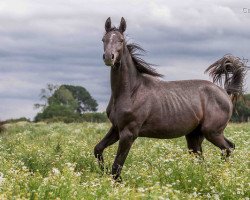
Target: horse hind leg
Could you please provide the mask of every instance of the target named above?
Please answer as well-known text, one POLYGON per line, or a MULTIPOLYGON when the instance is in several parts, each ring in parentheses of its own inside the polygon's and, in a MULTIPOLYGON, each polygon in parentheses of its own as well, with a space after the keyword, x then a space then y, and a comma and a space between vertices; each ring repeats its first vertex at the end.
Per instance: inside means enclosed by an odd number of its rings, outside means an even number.
POLYGON ((204 137, 200 130, 199 126, 197 129, 196 129, 192 132, 185 136, 187 141, 187 145, 190 152, 190 153, 194 153, 196 155, 201 156, 202 154, 202 147, 201 145, 204 139, 204 137))
POLYGON ((227 112, 217 109, 217 111, 213 108, 214 109, 210 109, 210 112, 206 114, 206 118, 203 122, 201 126, 201 130, 206 139, 213 144, 221 149, 222 153, 222 157, 225 159, 229 157, 231 154, 232 150, 235 146, 232 142, 225 138, 224 133, 223 133, 229 120, 230 116, 227 112))
POLYGON ((222 132, 220 133, 213 133, 205 134, 205 138, 216 146, 220 148, 222 152, 222 156, 226 158, 230 156, 232 151, 231 149, 235 147, 235 146, 232 142, 225 138, 222 132))

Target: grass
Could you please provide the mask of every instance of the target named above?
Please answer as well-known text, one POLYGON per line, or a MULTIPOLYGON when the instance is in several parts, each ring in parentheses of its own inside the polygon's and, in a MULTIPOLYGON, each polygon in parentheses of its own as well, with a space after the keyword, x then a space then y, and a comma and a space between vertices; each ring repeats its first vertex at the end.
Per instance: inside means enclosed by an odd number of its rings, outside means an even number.
MULTIPOLYGON (((205 140, 203 146, 205 160, 198 159, 188 153, 184 137, 170 140, 161 140, 145 138, 138 138, 134 144, 125 163, 122 173, 123 183, 114 182, 109 173, 103 173, 99 168, 93 154, 93 148, 108 130, 110 124, 96 124, 92 123, 72 124, 55 123, 51 124, 37 123, 19 123, 6 125, 6 131, 0 135, 0 199, 101 199, 226 199, 242 199, 249 200, 250 194, 250 158, 250 140, 250 124, 230 124, 225 131, 225 135, 236 144, 236 149, 228 162, 222 161, 220 155, 220 150, 205 140)), ((106 166, 109 172, 117 149, 117 143, 104 151, 106 166)))

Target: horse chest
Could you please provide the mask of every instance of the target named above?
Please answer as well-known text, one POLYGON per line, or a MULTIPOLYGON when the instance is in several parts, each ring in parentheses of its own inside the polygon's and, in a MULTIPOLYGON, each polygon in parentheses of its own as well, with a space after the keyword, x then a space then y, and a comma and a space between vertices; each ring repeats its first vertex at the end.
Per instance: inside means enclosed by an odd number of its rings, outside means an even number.
POLYGON ((135 117, 133 113, 130 105, 123 103, 115 103, 111 108, 111 109, 110 113, 109 118, 113 125, 117 126, 118 127, 123 127, 127 124, 128 124, 135 119, 135 117))

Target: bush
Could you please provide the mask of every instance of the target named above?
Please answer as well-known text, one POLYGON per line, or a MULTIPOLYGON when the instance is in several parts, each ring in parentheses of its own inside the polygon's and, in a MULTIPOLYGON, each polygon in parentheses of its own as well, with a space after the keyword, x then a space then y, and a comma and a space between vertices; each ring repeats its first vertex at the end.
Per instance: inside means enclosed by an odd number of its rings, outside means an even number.
POLYGON ((82 116, 83 121, 88 122, 95 122, 99 123, 104 122, 108 122, 108 118, 105 112, 100 113, 96 112, 92 112, 94 113, 84 113, 82 116))
POLYGON ((34 121, 37 122, 41 121, 49 123, 59 122, 70 123, 77 123, 88 122, 92 122, 99 123, 108 122, 108 119, 106 113, 102 112, 103 113, 94 112, 92 113, 85 113, 81 115, 80 115, 76 113, 72 114, 69 113, 64 115, 58 116, 56 116, 44 117, 44 113, 40 113, 36 116, 34 121))
POLYGON ((55 104, 49 105, 51 106, 46 107, 42 113, 38 113, 35 118, 34 120, 35 122, 42 121, 48 121, 55 122, 68 120, 73 122, 74 120, 80 117, 80 115, 72 110, 70 106, 66 106, 55 104), (73 121, 72 120, 73 118, 73 121))
POLYGON ((4 121, 0 122, 0 126, 4 124, 10 123, 23 122, 30 122, 30 119, 23 117, 15 119, 8 119, 4 121))

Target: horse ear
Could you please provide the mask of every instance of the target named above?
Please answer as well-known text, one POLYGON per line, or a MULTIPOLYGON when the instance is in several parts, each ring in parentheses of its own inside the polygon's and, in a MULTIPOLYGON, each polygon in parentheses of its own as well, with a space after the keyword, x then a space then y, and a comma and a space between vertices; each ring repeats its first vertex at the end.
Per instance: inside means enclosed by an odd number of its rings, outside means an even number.
POLYGON ((124 18, 122 16, 119 28, 119 30, 122 34, 126 29, 126 22, 124 18))
POLYGON ((111 28, 111 21, 110 17, 106 20, 105 25, 105 29, 107 33, 111 28))

